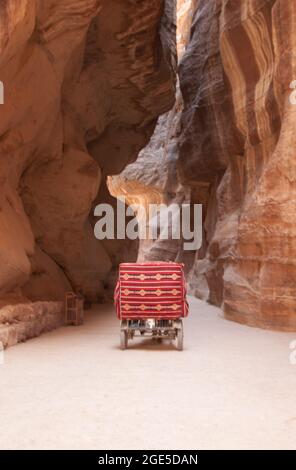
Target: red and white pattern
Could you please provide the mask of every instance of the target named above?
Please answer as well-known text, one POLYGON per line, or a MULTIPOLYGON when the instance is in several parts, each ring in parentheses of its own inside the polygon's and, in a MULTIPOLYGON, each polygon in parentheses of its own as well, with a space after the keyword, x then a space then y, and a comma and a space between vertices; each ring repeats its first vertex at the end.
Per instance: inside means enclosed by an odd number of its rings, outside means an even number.
POLYGON ((122 263, 119 268, 119 278, 116 287, 114 296, 117 315, 119 319, 145 319, 149 318, 166 319, 176 319, 188 316, 188 305, 186 299, 186 292, 185 281, 182 264, 170 262, 158 262, 156 263, 122 263))

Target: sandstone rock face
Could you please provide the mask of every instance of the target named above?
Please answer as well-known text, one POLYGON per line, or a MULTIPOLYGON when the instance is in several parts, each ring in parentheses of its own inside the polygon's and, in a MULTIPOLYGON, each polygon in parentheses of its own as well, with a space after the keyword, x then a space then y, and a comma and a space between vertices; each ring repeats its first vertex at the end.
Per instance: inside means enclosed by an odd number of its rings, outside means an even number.
POLYGON ((190 43, 180 65, 180 82, 185 104, 183 113, 178 168, 181 182, 191 187, 193 202, 203 202, 205 211, 205 237, 203 249, 198 252, 190 281, 193 291, 199 296, 224 307, 226 318, 251 325, 286 330, 296 329, 296 232, 295 226, 296 204, 296 163, 295 159, 296 141, 296 106, 292 104, 290 84, 296 77, 296 31, 296 4, 294 0, 198 0, 194 14, 190 43))
POLYGON ((40 335, 42 333, 50 331, 63 325, 64 321, 64 307, 63 302, 51 302, 39 301, 39 302, 11 305, 0 308, 0 345, 1 349, 13 346, 20 342, 22 342, 40 335))
POLYGON ((0 3, 0 77, 5 89, 5 104, 0 107, 0 178, 1 184, 0 207, 0 293, 2 297, 8 294, 33 300, 59 300, 70 287, 82 291, 88 299, 97 300, 103 295, 104 284, 120 246, 101 243, 94 238, 91 214, 94 206, 100 199, 107 175, 119 172, 131 161, 135 160, 139 151, 149 140, 159 115, 170 109, 174 103, 175 89, 175 3, 168 0, 6 0, 0 3))
POLYGON ((190 35, 193 18, 198 0, 177 0, 176 6, 177 8, 177 50, 179 59, 182 57, 188 45, 190 39, 190 35))

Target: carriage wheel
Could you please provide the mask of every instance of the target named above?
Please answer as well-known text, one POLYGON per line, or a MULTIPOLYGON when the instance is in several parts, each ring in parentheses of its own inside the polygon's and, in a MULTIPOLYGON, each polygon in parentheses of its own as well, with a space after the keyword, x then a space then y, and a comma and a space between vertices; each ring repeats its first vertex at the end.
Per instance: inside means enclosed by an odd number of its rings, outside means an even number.
POLYGON ((121 323, 120 340, 120 345, 122 350, 125 350, 127 348, 128 344, 128 335, 127 330, 122 327, 127 324, 125 323, 127 322, 123 322, 121 323))
POLYGON ((183 349, 183 337, 184 339, 183 330, 183 326, 182 321, 181 319, 179 326, 177 330, 177 349, 180 351, 184 350, 183 349))
POLYGON ((127 348, 128 344, 128 342, 127 331, 123 330, 121 330, 120 335, 120 345, 122 350, 125 350, 127 348))

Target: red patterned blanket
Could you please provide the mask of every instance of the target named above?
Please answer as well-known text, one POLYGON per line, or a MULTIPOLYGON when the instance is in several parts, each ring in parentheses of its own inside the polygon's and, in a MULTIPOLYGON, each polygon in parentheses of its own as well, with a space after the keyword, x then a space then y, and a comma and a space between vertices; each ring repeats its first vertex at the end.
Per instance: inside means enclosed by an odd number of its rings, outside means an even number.
POLYGON ((114 295, 117 315, 119 319, 145 319, 149 318, 166 319, 176 319, 188 316, 188 305, 186 299, 186 292, 185 281, 182 264, 170 262, 158 262, 156 263, 122 263, 119 268, 119 277, 114 295))

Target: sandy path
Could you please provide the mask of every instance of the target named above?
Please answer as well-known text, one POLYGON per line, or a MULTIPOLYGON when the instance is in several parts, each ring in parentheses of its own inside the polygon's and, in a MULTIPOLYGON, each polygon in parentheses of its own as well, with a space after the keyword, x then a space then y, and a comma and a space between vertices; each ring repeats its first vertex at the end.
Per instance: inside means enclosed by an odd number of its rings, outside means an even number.
POLYGON ((89 313, 84 326, 63 328, 7 350, 5 354, 5 364, 0 366, 0 448, 25 448, 112 449, 137 448, 144 449, 263 448, 296 448, 296 367, 289 363, 289 342, 296 338, 296 334, 274 333, 241 326, 222 319, 217 309, 192 298, 191 303, 191 316, 185 322, 185 350, 180 353, 168 344, 153 344, 148 340, 133 344, 131 350, 121 351, 118 347, 118 322, 112 313, 113 307, 100 306, 89 313))

